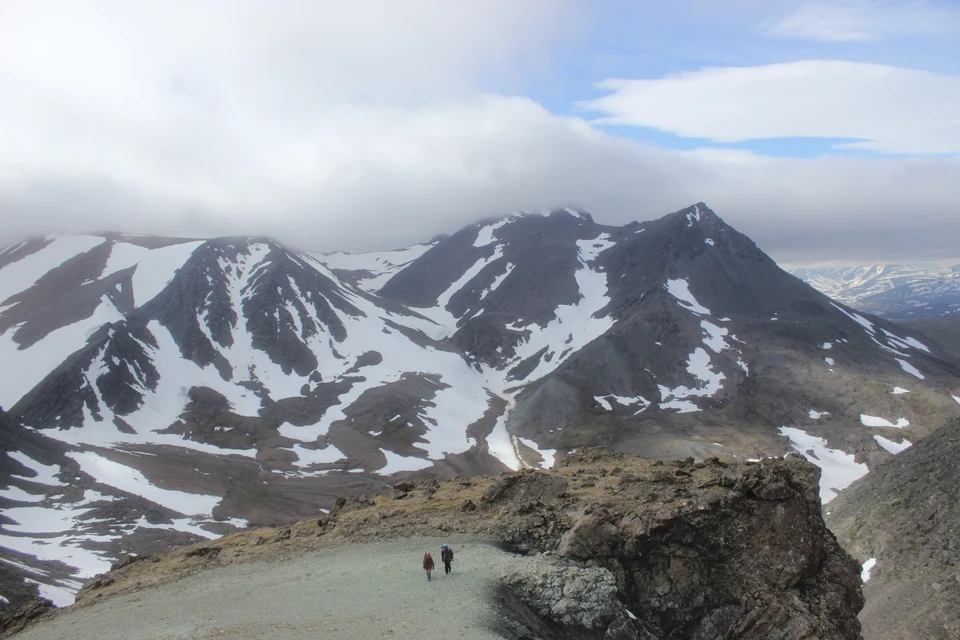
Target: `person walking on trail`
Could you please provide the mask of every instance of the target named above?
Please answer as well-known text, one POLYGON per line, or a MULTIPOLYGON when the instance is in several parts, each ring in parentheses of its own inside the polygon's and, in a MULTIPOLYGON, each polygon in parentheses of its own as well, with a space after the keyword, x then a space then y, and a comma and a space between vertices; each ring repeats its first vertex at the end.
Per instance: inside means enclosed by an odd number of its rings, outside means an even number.
POLYGON ((445 574, 449 574, 451 571, 451 564, 454 558, 453 550, 444 542, 441 546, 441 559, 444 565, 445 570, 445 574))
POLYGON ((433 569, 435 565, 430 553, 428 552, 424 555, 423 564, 423 568, 426 573, 427 580, 431 582, 431 574, 433 569))

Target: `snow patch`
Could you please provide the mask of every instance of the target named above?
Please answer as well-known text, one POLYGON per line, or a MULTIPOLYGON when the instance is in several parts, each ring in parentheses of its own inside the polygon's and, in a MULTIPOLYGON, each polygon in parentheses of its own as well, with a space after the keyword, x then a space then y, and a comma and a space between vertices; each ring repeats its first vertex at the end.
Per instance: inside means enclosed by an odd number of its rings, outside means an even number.
POLYGON ((704 384, 692 389, 682 385, 674 389, 670 389, 663 385, 658 385, 661 397, 660 405, 662 409, 676 409, 682 413, 699 411, 695 404, 687 399, 693 397, 713 397, 722 386, 722 382, 725 378, 724 373, 713 371, 709 354, 702 348, 698 347, 689 357, 687 363, 687 371, 704 384))
POLYGON ((904 439, 899 443, 890 440, 878 435, 874 435, 873 438, 883 449, 893 454, 898 454, 913 445, 909 440, 904 439))
POLYGON ((200 515, 209 516, 214 508, 221 500, 220 496, 215 496, 162 489, 150 483, 140 471, 112 461, 92 452, 68 452, 67 455, 77 461, 84 472, 94 477, 97 481, 144 498, 174 511, 188 515, 200 515))
POLYGON ((883 418, 864 414, 860 414, 860 420, 863 425, 870 427, 882 427, 901 428, 908 427, 910 424, 908 420, 904 418, 899 418, 895 424, 883 418))
POLYGON ((30 481, 52 486, 63 486, 67 485, 56 477, 61 471, 60 467, 55 465, 46 465, 39 462, 19 451, 8 451, 7 455, 31 470, 35 471, 37 475, 34 477, 21 476, 20 474, 12 474, 27 478, 30 481))
POLYGON ((871 558, 862 564, 861 580, 865 583, 871 579, 871 570, 875 567, 876 563, 876 558, 871 558))
POLYGON ((391 474, 403 471, 417 471, 431 467, 434 463, 429 459, 410 456, 402 456, 386 449, 381 449, 387 460, 387 464, 376 472, 380 474, 391 474))
POLYGON ((196 249, 204 243, 201 241, 185 242, 152 249, 126 242, 120 241, 114 244, 101 278, 131 267, 136 267, 132 277, 133 293, 136 308, 142 306, 161 292, 196 249))
POLYGON ((473 244, 474 247, 483 247, 495 242, 494 232, 513 221, 513 218, 505 218, 493 224, 483 226, 480 229, 477 237, 473 244))
POLYGON ((899 358, 895 359, 899 362, 904 371, 922 380, 926 377, 915 367, 909 363, 902 359, 899 358))
POLYGON ((710 310, 700 305, 689 290, 689 284, 686 279, 673 279, 666 282, 665 287, 668 292, 677 299, 680 305, 686 309, 696 314, 711 315, 710 310))
POLYGON ((853 312, 849 312, 834 303, 830 303, 836 308, 849 318, 861 325, 869 334, 875 334, 875 329, 873 324, 862 316, 853 312))
POLYGON ((825 439, 813 436, 802 430, 796 428, 780 427, 781 435, 788 437, 792 446, 811 462, 821 468, 820 491, 821 504, 826 504, 853 482, 868 473, 869 469, 865 464, 857 463, 854 455, 845 453, 841 450, 829 448, 825 439))
POLYGON ((729 334, 728 328, 719 327, 705 320, 701 320, 701 327, 709 336, 703 340, 704 344, 716 353, 720 353, 724 349, 730 348, 730 345, 725 341, 725 337, 729 334))

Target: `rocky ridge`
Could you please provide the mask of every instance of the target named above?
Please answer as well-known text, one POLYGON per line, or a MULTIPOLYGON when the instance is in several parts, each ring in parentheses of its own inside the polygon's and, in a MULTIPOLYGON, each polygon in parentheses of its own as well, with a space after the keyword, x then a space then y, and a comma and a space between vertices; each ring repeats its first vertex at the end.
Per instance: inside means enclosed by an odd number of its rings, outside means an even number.
POLYGON ((311 550, 353 543, 391 540, 403 537, 467 534, 495 540, 520 554, 540 554, 551 561, 539 569, 505 575, 497 595, 499 613, 491 627, 505 638, 665 639, 670 638, 860 638, 857 613, 863 605, 857 564, 841 549, 822 521, 817 491, 818 469, 799 456, 730 465, 720 460, 657 462, 598 449, 574 451, 555 470, 510 472, 498 478, 460 478, 440 483, 434 480, 400 482, 383 495, 339 499, 328 515, 286 527, 253 529, 162 556, 128 559, 84 587, 74 607, 85 607, 117 594, 141 590, 221 565, 258 559, 289 560, 311 550))

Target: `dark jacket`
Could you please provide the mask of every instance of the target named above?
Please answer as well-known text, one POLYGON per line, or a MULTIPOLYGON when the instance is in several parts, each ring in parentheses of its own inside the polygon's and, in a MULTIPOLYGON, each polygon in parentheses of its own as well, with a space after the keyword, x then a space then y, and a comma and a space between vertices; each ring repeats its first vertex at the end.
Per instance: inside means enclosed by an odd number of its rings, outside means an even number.
POLYGON ((453 561, 454 557, 453 550, 449 547, 447 547, 442 550, 441 554, 441 558, 444 563, 448 564, 453 561))
POLYGON ((434 562, 432 558, 428 552, 424 558, 423 562, 423 566, 424 570, 429 570, 427 571, 433 570, 434 566, 434 562))

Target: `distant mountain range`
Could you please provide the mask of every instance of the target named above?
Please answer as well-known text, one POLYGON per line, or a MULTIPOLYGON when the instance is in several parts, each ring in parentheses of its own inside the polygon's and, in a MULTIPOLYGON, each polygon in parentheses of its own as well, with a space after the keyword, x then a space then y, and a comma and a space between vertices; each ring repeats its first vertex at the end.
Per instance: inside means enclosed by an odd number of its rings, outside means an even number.
POLYGON ((485 220, 427 244, 365 255, 306 253, 263 238, 174 239, 123 235, 46 237, 0 249, 0 403, 5 409, 0 460, 0 593, 12 602, 33 589, 67 603, 80 582, 125 553, 147 553, 245 525, 308 519, 331 507, 337 496, 376 492, 402 477, 492 474, 528 466, 547 466, 573 448, 598 444, 654 458, 759 457, 798 450, 824 469, 820 494, 825 501, 876 465, 960 414, 960 361, 917 332, 838 303, 782 270, 752 242, 700 203, 654 221, 615 227, 598 224, 586 213, 571 209, 485 220))
POLYGON ((914 320, 955 314, 960 312, 960 264, 949 266, 924 266, 886 264, 829 268, 792 268, 792 273, 828 296, 858 310, 893 320, 914 320))

